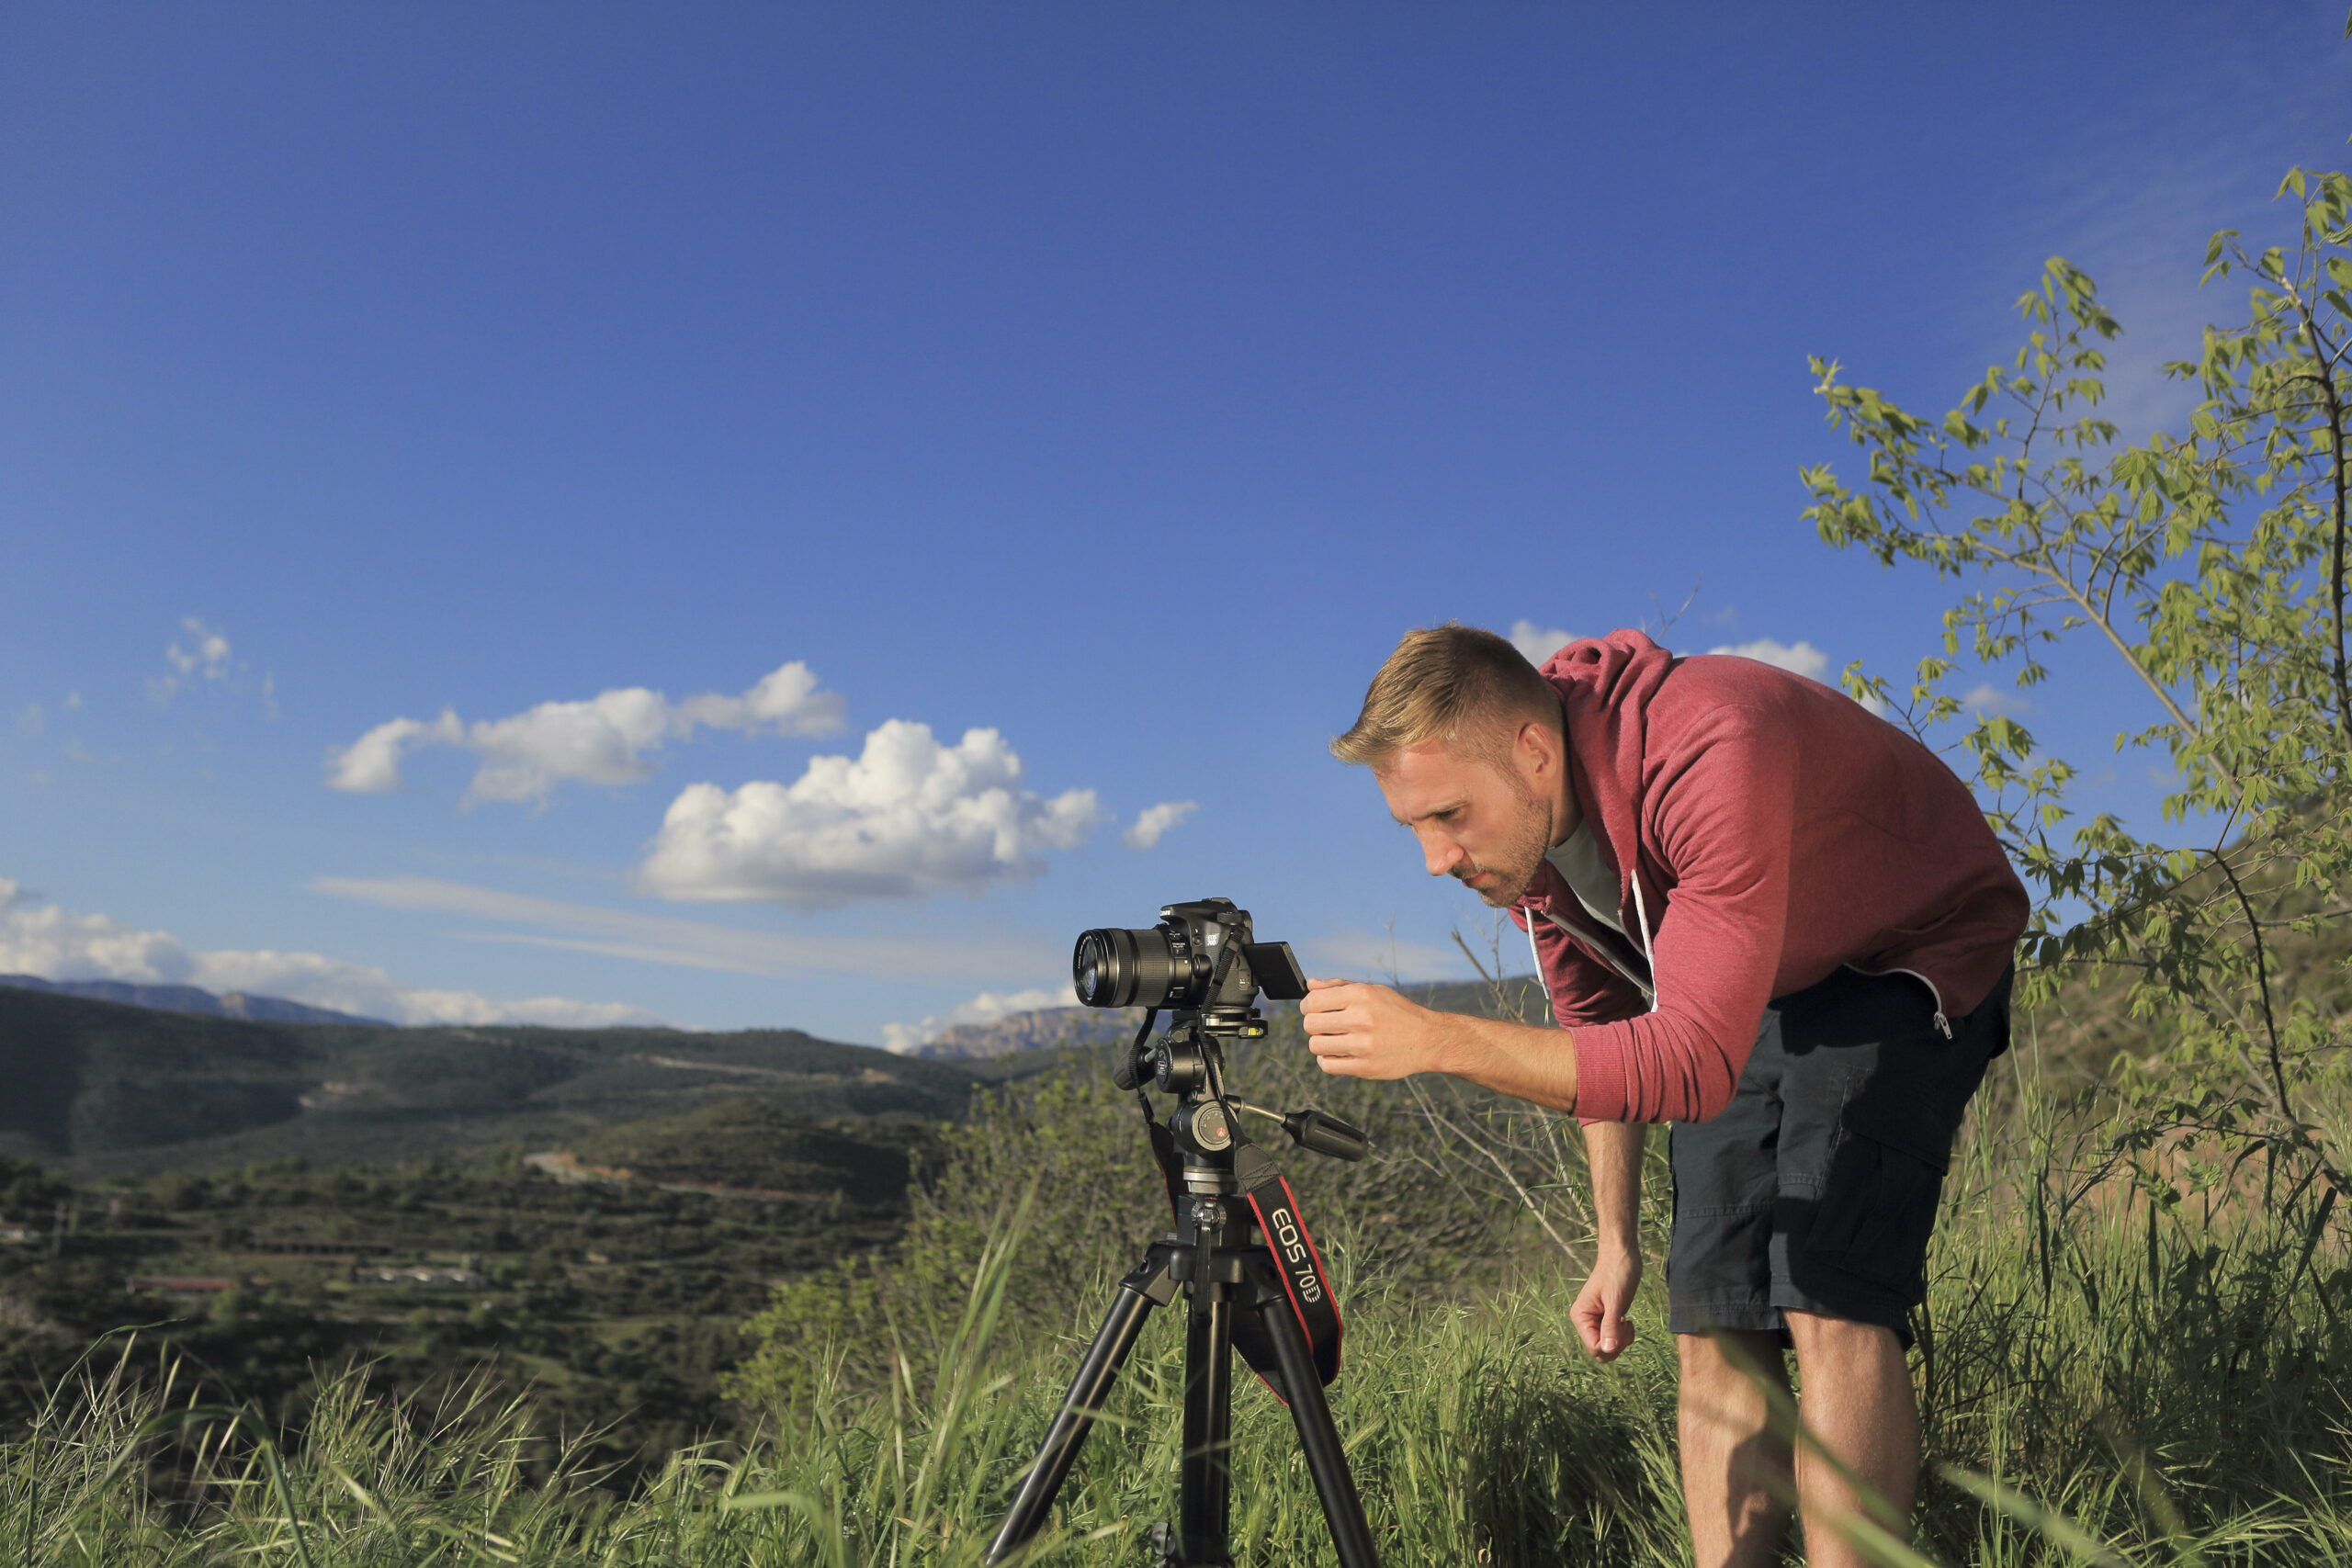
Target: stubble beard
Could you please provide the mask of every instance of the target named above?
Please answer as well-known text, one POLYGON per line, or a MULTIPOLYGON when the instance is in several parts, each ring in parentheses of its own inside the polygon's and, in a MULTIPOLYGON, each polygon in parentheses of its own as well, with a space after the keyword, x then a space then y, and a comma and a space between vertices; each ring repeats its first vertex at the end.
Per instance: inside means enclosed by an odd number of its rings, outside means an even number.
POLYGON ((1493 877, 1489 886, 1469 888, 1490 908, 1508 908, 1520 903, 1532 885, 1552 840, 1553 812, 1550 804, 1539 798, 1512 773, 1510 781, 1522 808, 1512 832, 1502 846, 1498 860, 1457 867, 1453 874, 1467 886, 1469 878, 1484 874, 1493 877))

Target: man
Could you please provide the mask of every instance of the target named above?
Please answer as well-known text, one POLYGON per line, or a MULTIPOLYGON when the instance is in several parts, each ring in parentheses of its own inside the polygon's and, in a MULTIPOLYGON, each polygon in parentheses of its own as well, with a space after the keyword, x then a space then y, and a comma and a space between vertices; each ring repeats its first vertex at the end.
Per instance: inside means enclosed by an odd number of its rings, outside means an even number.
POLYGON ((1636 1219, 1645 1124, 1668 1121, 1676 1205, 1668 1264, 1670 1329, 1679 1337, 1681 1464, 1698 1568, 1743 1568, 1773 1561, 1795 1497, 1814 1565, 1863 1563, 1838 1534, 1840 1516, 1862 1513, 1904 1536, 1918 1464, 1917 1416, 1905 1361, 1908 1311, 1924 1298, 1924 1256, 1954 1132, 1989 1058, 2006 1047, 2010 962, 2030 908, 2023 889, 1965 786, 1919 743, 1830 688, 1742 657, 1676 658, 1636 631, 1569 643, 1537 671, 1503 637, 1455 624, 1408 635, 1374 679, 1356 724, 1331 747, 1340 760, 1370 767, 1394 817, 1417 836, 1430 874, 1455 876, 1527 931, 1561 1031, 1433 1012, 1379 985, 1316 979, 1302 1010, 1311 1045, 1325 1071, 1375 1079, 1439 1071, 1582 1117, 1594 1188, 1598 1257, 1572 1314, 1589 1352, 1609 1360, 1631 1343, 1626 1318, 1641 1273, 1636 1219), (1753 1371, 1784 1379, 1783 1348, 1796 1354, 1804 1427, 1837 1461, 1775 1439, 1753 1371))

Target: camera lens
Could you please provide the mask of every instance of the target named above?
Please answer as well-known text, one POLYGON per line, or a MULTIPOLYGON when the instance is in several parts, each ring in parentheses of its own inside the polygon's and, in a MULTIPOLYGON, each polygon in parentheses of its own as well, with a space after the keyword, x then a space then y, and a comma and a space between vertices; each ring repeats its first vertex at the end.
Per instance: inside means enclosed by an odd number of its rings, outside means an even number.
POLYGON ((1116 996, 1123 984, 1131 984, 1132 963, 1123 963, 1115 938, 1130 937, 1127 931, 1091 929, 1080 934, 1073 953, 1073 978, 1079 1001, 1090 1007, 1112 1007, 1125 1005, 1116 996))
POLYGON ((1172 991, 1192 978, 1189 950, 1182 961, 1165 927, 1140 930, 1098 929, 1081 932, 1073 952, 1073 975, 1078 998, 1087 1006, 1103 1008, 1138 1006, 1158 1008, 1168 1004, 1172 991))

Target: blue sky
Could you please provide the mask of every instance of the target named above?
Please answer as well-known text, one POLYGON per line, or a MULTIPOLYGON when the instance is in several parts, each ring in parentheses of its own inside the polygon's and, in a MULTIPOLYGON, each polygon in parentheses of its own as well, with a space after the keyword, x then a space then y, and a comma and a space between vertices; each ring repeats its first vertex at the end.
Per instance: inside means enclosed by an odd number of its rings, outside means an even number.
MULTIPOLYGON (((2236 302, 2193 287, 2205 233, 2224 222, 2285 235, 2269 194, 2289 164, 2342 166, 2352 97, 2340 0, 2317 5, 1837 6, 12 6, 0 31, 0 966, 249 987, 403 1018, 659 1018, 694 1028, 786 1025, 874 1043, 991 995, 1062 986, 1070 936, 1208 892, 1238 897, 1323 972, 1437 974, 1476 902, 1427 878, 1369 784, 1323 753, 1399 632, 1442 618, 1594 632, 1691 604, 1665 639, 1685 650, 1767 639, 1899 670, 1932 644, 1938 586, 1825 550, 1800 519, 1799 465, 1847 456, 1809 392, 1807 354, 1937 410, 2017 337, 2008 304, 2060 251, 2098 276, 2129 333, 2117 363, 2128 418, 2173 406, 2129 385, 2236 302), (1187 804, 1145 849, 1139 814, 1187 804)), ((2095 765, 2132 694, 2089 659, 2034 694, 2037 735, 2095 765)), ((2144 765, 2129 760, 2088 784, 2085 802, 2145 810, 2144 765)))

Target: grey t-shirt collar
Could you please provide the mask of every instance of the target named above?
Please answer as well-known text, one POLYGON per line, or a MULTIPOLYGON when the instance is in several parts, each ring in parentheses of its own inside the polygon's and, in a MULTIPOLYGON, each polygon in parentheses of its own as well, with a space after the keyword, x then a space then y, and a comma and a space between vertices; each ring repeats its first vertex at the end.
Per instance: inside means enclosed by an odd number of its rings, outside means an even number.
POLYGON ((1604 856, 1589 821, 1581 822, 1566 841, 1547 852, 1544 858, 1553 865, 1587 911, 1597 920, 1622 935, 1625 932, 1619 915, 1620 881, 1616 872, 1604 856))

